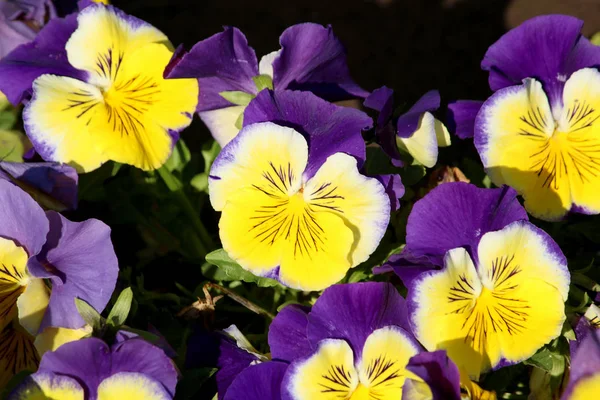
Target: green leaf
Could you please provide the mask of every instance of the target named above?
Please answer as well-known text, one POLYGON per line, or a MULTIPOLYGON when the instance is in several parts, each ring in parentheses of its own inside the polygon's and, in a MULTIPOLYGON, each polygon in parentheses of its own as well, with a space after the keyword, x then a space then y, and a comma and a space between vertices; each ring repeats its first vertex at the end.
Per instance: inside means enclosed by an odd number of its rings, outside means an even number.
POLYGON ((524 362, 524 364, 534 366, 543 370, 547 372, 552 376, 558 376, 563 374, 565 370, 566 365, 564 356, 554 353, 547 348, 545 348, 540 351, 524 362))
POLYGON ((251 94, 241 91, 225 91, 218 94, 228 101, 236 105, 241 106, 246 106, 253 100, 255 96, 251 94))
POLYGON ((105 321, 103 317, 90 305, 85 301, 79 298, 75 298, 75 304, 78 311, 81 316, 85 322, 93 328, 94 333, 100 332, 104 329, 105 321))
POLYGON ((184 169, 191 159, 191 154, 189 149, 183 140, 179 140, 173 149, 171 155, 167 161, 166 160, 165 167, 170 171, 177 171, 181 173, 184 169))
POLYGON ((414 185, 420 181, 426 174, 426 168, 421 165, 408 165, 400 171, 400 174, 402 179, 402 183, 406 186, 410 186, 414 185))
POLYGON ((590 39, 591 43, 597 46, 600 46, 600 32, 596 32, 590 39))
POLYGON ((26 140, 25 136, 21 133, 17 131, 5 130, 0 130, 0 161, 19 162, 23 162, 23 155, 26 150, 25 144, 26 140))
POLYGON ((202 173, 195 175, 190 182, 191 186, 195 188, 197 190, 201 192, 208 192, 208 174, 206 173, 202 173))
POLYGON ((222 275, 220 280, 227 281, 242 281, 250 283, 255 283, 260 287, 270 287, 277 286, 280 284, 273 279, 258 277, 245 270, 238 264, 228 256, 228 255, 222 248, 209 253, 206 257, 207 262, 218 267, 224 274, 222 275))
POLYGON ((201 152, 204 162, 205 166, 204 167, 204 172, 208 174, 213 163, 216 158, 221 151, 221 147, 217 142, 213 140, 213 141, 203 144, 201 152))
POLYGON ((242 112, 238 118, 235 123, 235 127, 240 130, 242 129, 243 125, 244 116, 244 112, 242 112))
POLYGON ((131 304, 133 299, 133 293, 131 288, 125 288, 120 294, 115 304, 110 312, 107 320, 108 324, 114 327, 118 327, 124 324, 129 314, 131 308, 131 304))
POLYGON ((163 166, 156 170, 164 182, 167 187, 171 192, 175 192, 181 190, 183 187, 183 185, 179 179, 174 175, 172 173, 167 167, 163 165, 163 166))
POLYGON ((258 92, 263 91, 261 90, 265 89, 273 90, 273 82, 271 77, 267 75, 259 75, 252 78, 257 88, 258 92))
POLYGON ((10 130, 14 128, 17 122, 18 118, 18 114, 16 110, 12 108, 8 108, 0 111, 0 129, 5 130, 10 130))

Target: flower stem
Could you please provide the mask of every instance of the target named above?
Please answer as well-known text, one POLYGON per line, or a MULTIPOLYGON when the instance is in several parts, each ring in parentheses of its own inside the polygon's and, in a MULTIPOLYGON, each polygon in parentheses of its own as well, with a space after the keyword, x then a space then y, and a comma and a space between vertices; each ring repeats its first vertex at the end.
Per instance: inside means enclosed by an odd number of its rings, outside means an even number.
POLYGON ((233 300, 255 313, 263 316, 271 320, 275 319, 275 315, 274 315, 258 305, 250 301, 230 290, 220 285, 211 282, 207 282, 204 287, 207 287, 219 290, 220 291, 225 294, 233 300))
POLYGON ((188 217, 199 239, 197 244, 199 248, 198 250, 199 256, 203 259, 214 246, 212 239, 201 220, 198 213, 192 204, 185 192, 182 183, 164 165, 156 171, 160 176, 167 187, 174 195, 185 213, 188 217))

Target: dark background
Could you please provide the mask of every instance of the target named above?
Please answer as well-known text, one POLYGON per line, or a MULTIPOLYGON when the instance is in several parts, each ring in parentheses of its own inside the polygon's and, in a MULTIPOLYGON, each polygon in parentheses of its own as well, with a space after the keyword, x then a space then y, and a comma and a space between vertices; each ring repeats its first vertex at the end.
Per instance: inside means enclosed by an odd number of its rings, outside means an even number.
POLYGON ((413 101, 430 89, 439 89, 444 103, 459 98, 485 99, 489 93, 485 73, 479 69, 479 64, 487 48, 508 29, 535 15, 551 13, 564 13, 577 16, 585 20, 584 34, 590 35, 600 29, 600 0, 277 0, 113 0, 113 4, 163 30, 175 45, 182 43, 189 49, 193 44, 222 30, 223 25, 236 26, 244 32, 258 57, 278 49, 278 37, 287 26, 302 22, 314 22, 332 25, 336 34, 347 48, 350 68, 356 81, 370 91, 383 85, 394 88, 401 99, 408 102, 413 101))

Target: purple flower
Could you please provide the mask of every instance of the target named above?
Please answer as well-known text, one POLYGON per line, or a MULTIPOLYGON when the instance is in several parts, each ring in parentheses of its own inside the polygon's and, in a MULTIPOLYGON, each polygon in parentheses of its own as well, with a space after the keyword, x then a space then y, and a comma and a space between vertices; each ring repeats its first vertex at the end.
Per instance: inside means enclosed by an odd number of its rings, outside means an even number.
POLYGON ((46 208, 58 211, 63 211, 69 209, 76 209, 78 200, 77 193, 78 175, 74 168, 67 165, 55 163, 20 163, 4 162, 0 161, 0 179, 2 179, 10 181, 27 192, 40 204, 46 208))
POLYGON ((177 52, 165 75, 170 78, 198 78, 201 88, 197 111, 221 146, 227 144, 240 130, 245 107, 262 89, 269 88, 277 91, 289 89, 310 91, 321 97, 330 101, 342 100, 354 97, 366 97, 368 93, 359 87, 351 78, 346 61, 345 51, 339 40, 334 36, 332 28, 310 23, 293 25, 285 30, 280 38, 281 49, 264 56, 259 62, 254 51, 249 45, 243 33, 236 28, 226 27, 223 32, 197 43, 189 53, 177 52))
POLYGON ((450 139, 447 131, 443 124, 431 114, 440 107, 440 96, 438 91, 433 90, 425 93, 407 112, 393 119, 394 104, 393 99, 393 90, 383 86, 372 93, 364 102, 365 107, 375 110, 379 113, 376 128, 377 141, 385 152, 390 156, 394 165, 399 166, 403 165, 400 149, 409 154, 417 161, 427 167, 433 167, 437 161, 438 153, 438 146, 443 147, 450 145, 450 139))
POLYGON ((0 2, 0 60, 14 49, 20 45, 32 41, 48 19, 56 17, 56 13, 52 0, 5 0, 0 2))
POLYGON ((409 290, 407 299, 411 325, 417 338, 428 351, 444 349, 455 364, 476 380, 482 372, 519 362, 531 356, 541 347, 560 334, 565 317, 564 306, 569 287, 570 277, 565 256, 550 236, 527 221, 525 212, 516 200, 514 191, 508 188, 494 189, 479 189, 472 185, 458 182, 439 185, 415 205, 407 223, 407 246, 395 266, 409 290))
POLYGON ((214 209, 222 212, 219 231, 224 248, 231 258, 253 274, 277 279, 287 286, 305 290, 321 290, 341 280, 349 269, 367 260, 378 245, 386 230, 390 216, 390 196, 385 190, 399 190, 398 181, 385 187, 376 179, 363 176, 359 171, 364 160, 366 151, 361 131, 373 123, 370 118, 358 110, 336 106, 308 92, 264 90, 247 106, 243 131, 224 147, 212 166, 209 177, 210 199, 214 209))
POLYGON ((55 351, 46 353, 42 358, 38 371, 29 377, 10 394, 9 399, 38 398, 34 395, 46 398, 93 400, 107 400, 121 398, 136 399, 169 400, 173 398, 177 381, 177 372, 173 363, 162 350, 141 339, 135 338, 110 346, 96 338, 89 338, 65 344, 55 351))
MULTIPOLYGON (((82 222, 71 222, 58 213, 51 211, 45 212, 30 196, 8 181, 0 180, 0 266, 0 329, 5 328, 16 317, 20 326, 32 336, 48 327, 56 327, 76 329, 85 325, 75 306, 74 298, 81 298, 98 310, 103 310, 112 295, 118 274, 118 264, 110 238, 110 229, 104 223, 93 219, 82 222), (52 288, 48 288, 46 281, 50 283, 52 288)), ((26 365, 28 358, 38 356, 15 347, 17 354, 6 352, 1 354, 9 361, 9 365, 26 365)))
POLYGON ((592 303, 585 312, 584 315, 579 318, 574 328, 574 332, 577 339, 569 342, 571 354, 575 354, 580 345, 586 339, 588 335, 593 334, 596 330, 600 329, 600 308, 592 303))
POLYGON ((593 399, 599 393, 600 385, 600 330, 596 330, 585 338, 575 353, 572 353, 571 365, 569 383, 566 390, 561 399, 566 400, 593 399))

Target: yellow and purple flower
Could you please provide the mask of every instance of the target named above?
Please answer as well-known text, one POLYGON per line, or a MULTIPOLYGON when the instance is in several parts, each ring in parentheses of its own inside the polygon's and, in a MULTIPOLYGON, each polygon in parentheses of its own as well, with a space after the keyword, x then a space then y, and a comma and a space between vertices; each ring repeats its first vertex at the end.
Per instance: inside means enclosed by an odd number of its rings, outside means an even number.
POLYGON ((83 222, 73 223, 54 211, 44 212, 29 195, 8 181, 0 180, 0 289, 0 331, 3 337, 0 355, 0 365, 3 371, 0 386, 15 373, 23 369, 30 369, 37 364, 38 354, 32 341, 35 335, 53 335, 55 341, 59 343, 61 334, 78 336, 70 330, 82 329, 85 325, 75 306, 75 298, 83 299, 98 310, 102 310, 109 301, 115 286, 118 273, 118 264, 110 238, 110 228, 98 220, 88 220, 83 222))
POLYGON ((334 101, 367 96, 368 92, 360 88, 351 78, 346 61, 345 49, 333 33, 332 28, 312 23, 305 23, 292 26, 285 30, 280 38, 281 49, 266 55, 258 61, 255 52, 249 45, 243 33, 236 28, 226 27, 224 31, 197 43, 188 54, 178 51, 167 71, 167 78, 198 78, 201 89, 197 111, 218 143, 223 147, 236 136, 241 128, 245 109, 249 102, 263 89, 286 90, 303 90, 310 91, 327 100, 334 101))
POLYGON ((506 184, 516 189, 524 198, 527 211, 536 217, 547 220, 558 220, 570 212, 596 214, 600 212, 600 201, 596 194, 600 186, 600 127, 600 73, 596 68, 600 63, 600 47, 595 46, 581 35, 582 21, 570 16, 550 15, 533 18, 507 33, 489 48, 482 62, 482 69, 489 71, 489 84, 494 93, 481 107, 475 102, 459 102, 451 106, 459 135, 463 137, 468 136, 469 126, 473 126, 475 144, 488 175, 496 185, 506 184))
POLYGON ((245 269, 256 275, 272 277, 290 287, 306 290, 321 290, 339 281, 349 269, 366 260, 377 247, 387 228, 390 216, 390 199, 383 184, 376 179, 364 176, 359 173, 366 151, 361 131, 372 124, 370 118, 358 110, 335 106, 309 92, 283 91, 262 91, 249 105, 245 112, 244 129, 220 152, 211 169, 209 179, 210 199, 214 209, 222 212, 219 228, 221 240, 227 253, 245 269))
POLYGON ((405 301, 391 284, 370 282, 333 286, 327 289, 311 309, 294 305, 285 307, 274 320, 270 327, 268 337, 273 361, 254 363, 239 372, 225 389, 224 399, 313 400, 338 398, 365 399, 402 399, 402 388, 407 378, 420 379, 405 369, 409 359, 423 350, 409 331, 405 301))
POLYGON ((595 330, 585 338, 577 350, 572 355, 569 383, 567 388, 561 399, 564 400, 584 400, 596 398, 600 390, 600 330, 595 330))
POLYGON ((550 236, 526 220, 526 213, 515 198, 515 191, 508 189, 479 189, 472 185, 457 182, 440 185, 415 204, 408 221, 405 264, 396 268, 410 291, 407 298, 411 324, 415 336, 428 351, 446 350, 450 358, 471 377, 477 379, 481 373, 519 362, 530 357, 545 344, 560 335, 565 318, 564 305, 568 293, 570 278, 566 260, 560 249, 550 236), (403 274, 402 267, 409 269, 403 274))
POLYGON ((111 6, 92 4, 75 14, 51 20, 32 42, 20 46, 0 61, 0 89, 14 105, 29 98, 24 111, 25 129, 37 152, 46 160, 70 164, 82 172, 91 171, 109 160, 130 164, 146 170, 156 169, 166 161, 180 131, 189 125, 196 107, 198 95, 198 83, 195 79, 163 80, 164 70, 173 54, 173 48, 165 35, 154 27, 111 6))
POLYGON ((30 376, 7 397, 13 400, 55 399, 68 400, 111 400, 118 399, 141 400, 173 400, 177 378, 177 372, 173 363, 161 349, 139 338, 129 339, 111 346, 96 338, 88 338, 66 344, 55 351, 46 353, 42 358, 38 372, 30 376))
POLYGON ((377 141, 396 166, 403 166, 400 150, 409 154, 419 163, 430 168, 436 164, 438 156, 438 147, 448 147, 451 142, 449 134, 446 128, 432 113, 440 107, 440 96, 438 91, 434 90, 428 92, 419 99, 409 110, 398 117, 393 118, 394 107, 393 90, 383 86, 372 93, 364 102, 365 107, 375 110, 379 113, 376 128, 377 141))

